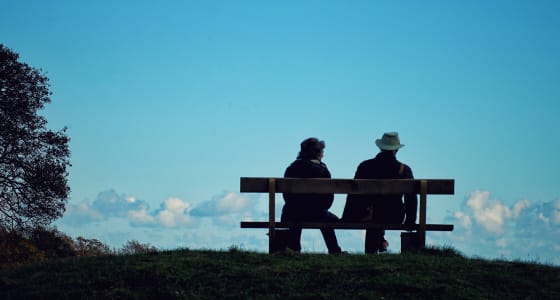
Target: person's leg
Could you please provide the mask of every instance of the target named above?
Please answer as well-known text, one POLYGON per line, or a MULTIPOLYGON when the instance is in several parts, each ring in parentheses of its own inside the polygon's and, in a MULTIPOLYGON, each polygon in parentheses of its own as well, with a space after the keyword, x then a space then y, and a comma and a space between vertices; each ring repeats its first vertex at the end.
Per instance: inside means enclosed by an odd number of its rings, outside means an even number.
MULTIPOLYGON (((378 208, 374 209, 373 218, 373 222, 377 224, 401 224, 404 219, 404 207, 398 206, 393 207, 388 207, 378 208)), ((383 252, 387 251, 388 243, 385 239, 385 230, 381 229, 371 229, 366 231, 366 238, 365 247, 366 253, 372 253, 383 252)))
POLYGON ((365 244, 365 253, 368 254, 373 254, 377 253, 380 249, 382 247, 380 247, 384 239, 384 230, 376 229, 368 229, 367 231, 366 229, 365 244))
POLYGON ((301 246, 300 242, 301 238, 302 228, 290 228, 289 230, 289 234, 287 244, 287 248, 294 251, 299 252, 301 251, 301 246))
MULTIPOLYGON (((300 240, 301 238, 302 228, 295 227, 289 229, 286 244, 287 248, 294 251, 299 252, 301 251, 301 245, 300 240)), ((290 222, 288 221, 298 222, 299 218, 298 214, 294 212, 285 206, 283 207, 281 218, 281 222, 290 222)))
POLYGON ((329 253, 332 254, 340 253, 342 252, 340 247, 338 244, 334 229, 330 228, 324 228, 320 230, 322 234, 329 253))
MULTIPOLYGON (((332 254, 341 253, 341 249, 338 244, 334 229, 330 228, 322 228, 321 232, 328 250, 332 254)), ((336 222, 340 219, 335 215, 326 210, 322 210, 318 215, 315 221, 324 222, 336 222)))

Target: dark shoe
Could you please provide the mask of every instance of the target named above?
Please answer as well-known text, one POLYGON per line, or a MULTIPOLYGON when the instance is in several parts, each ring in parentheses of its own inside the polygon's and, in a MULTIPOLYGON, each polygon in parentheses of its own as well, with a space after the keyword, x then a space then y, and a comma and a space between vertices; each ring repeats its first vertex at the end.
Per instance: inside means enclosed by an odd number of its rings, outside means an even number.
POLYGON ((295 255, 300 253, 300 251, 294 250, 288 247, 285 247, 284 251, 282 252, 285 254, 291 255, 295 255))
POLYGON ((348 254, 348 252, 347 251, 343 251, 339 250, 337 251, 329 251, 330 256, 331 255, 335 255, 348 254))

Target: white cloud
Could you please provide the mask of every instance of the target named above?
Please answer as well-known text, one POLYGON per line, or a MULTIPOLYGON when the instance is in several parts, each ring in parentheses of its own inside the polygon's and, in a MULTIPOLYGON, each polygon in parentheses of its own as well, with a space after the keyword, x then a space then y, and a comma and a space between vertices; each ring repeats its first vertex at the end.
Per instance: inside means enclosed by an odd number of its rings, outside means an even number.
POLYGON ((472 210, 474 219, 477 223, 485 228, 488 232, 499 235, 503 233, 505 220, 512 217, 512 212, 508 207, 502 204, 497 200, 489 200, 489 192, 485 191, 476 191, 471 193, 466 204, 472 210))
POLYGON ((552 222, 556 225, 560 225, 560 199, 558 199, 553 202, 553 203, 552 222))
POLYGON ((542 221, 543 223, 548 224, 549 224, 549 218, 546 217, 543 213, 539 213, 538 215, 538 219, 542 221))
POLYGON ((195 223, 190 215, 192 208, 191 204, 178 198, 167 198, 161 205, 160 209, 151 212, 147 203, 132 196, 121 195, 113 190, 108 190, 98 194, 95 200, 91 203, 88 201, 84 201, 76 205, 71 204, 67 205, 67 210, 64 216, 60 221, 62 224, 81 225, 89 224, 97 221, 108 220, 109 218, 127 220, 132 226, 139 227, 149 227, 160 226, 169 228, 193 225, 195 223))
POLYGON ((501 248, 506 248, 508 245, 508 243, 506 239, 505 238, 501 238, 496 241, 496 245, 501 248))
POLYGON ((67 211, 60 223, 82 225, 111 218, 116 218, 127 220, 133 227, 157 227, 170 228, 190 226, 196 225, 201 218, 209 218, 211 222, 221 226, 236 226, 241 220, 249 218, 264 219, 266 215, 263 208, 267 202, 257 197, 252 197, 232 192, 225 192, 195 206, 178 198, 168 198, 161 204, 159 209, 150 211, 147 202, 140 200, 136 197, 119 194, 112 189, 99 193, 93 202, 85 201, 76 205, 67 204, 67 211))
POLYGON ((513 218, 518 218, 521 213, 523 210, 528 208, 531 206, 531 202, 527 200, 520 200, 514 204, 512 211, 513 211, 513 218))
POLYGON ((138 210, 132 210, 128 212, 128 218, 131 222, 134 225, 139 226, 154 225, 155 223, 155 218, 151 215, 149 213, 145 207, 143 207, 138 210))
POLYGON ((247 196, 232 192, 229 192, 215 197, 208 201, 202 203, 193 209, 192 214, 195 216, 207 217, 216 216, 220 216, 238 213, 246 211, 252 207, 248 197, 247 196))
POLYGON ((236 216, 229 215, 226 215, 222 216, 218 216, 214 219, 214 223, 218 225, 225 226, 238 226, 240 221, 240 220, 236 218, 236 216))
POLYGON ((94 220, 98 220, 103 218, 102 214, 98 212, 91 208, 91 207, 87 201, 84 201, 75 206, 70 206, 69 210, 68 211, 69 213, 76 212, 85 215, 94 220))
POLYGON ((126 217, 129 211, 142 209, 143 207, 147 209, 147 203, 143 201, 138 200, 134 197, 127 197, 124 195, 119 195, 113 190, 105 190, 107 191, 100 192, 92 202, 85 200, 77 204, 68 203, 66 207, 67 209, 63 217, 62 222, 66 222, 74 225, 87 224, 89 223, 107 219, 111 217, 126 217))
POLYGON ((449 244, 464 253, 471 256, 480 256, 490 258, 532 259, 548 263, 560 264, 560 247, 557 243, 560 238, 560 224, 555 221, 560 205, 560 200, 549 202, 540 203, 527 200, 519 200, 510 205, 496 199, 491 199, 489 191, 473 191, 464 201, 461 210, 453 212, 445 219, 456 224, 454 231, 446 233, 430 233, 430 235, 438 236, 437 244, 449 244))
POLYGON ((105 218, 103 214, 97 211, 91 207, 89 201, 83 201, 77 204, 69 204, 66 206, 66 210, 63 217, 66 222, 73 225, 79 225, 101 220, 105 218))
POLYGON ((134 210, 138 210, 142 208, 148 208, 148 204, 144 201, 139 200, 135 197, 131 196, 127 196, 124 194, 119 194, 114 190, 108 190, 102 192, 98 194, 96 198, 92 203, 92 208, 106 216, 117 217, 126 217, 129 211, 134 210))
POLYGON ((236 193, 231 192, 226 194, 223 198, 219 200, 217 206, 219 211, 226 212, 238 212, 244 210, 248 206, 249 202, 247 197, 236 193))
POLYGON ((263 201, 260 196, 250 196, 233 192, 225 192, 220 195, 213 197, 211 200, 203 202, 192 209, 191 215, 195 217, 205 218, 209 218, 213 224, 220 226, 231 227, 238 227, 240 221, 255 220, 267 220, 268 216, 268 212, 267 201, 263 201))
POLYGON ((158 222, 165 227, 171 228, 176 227, 177 227, 177 223, 175 220, 175 216, 172 212, 168 211, 160 211, 162 212, 158 213, 157 218, 158 222))
POLYGON ((454 217, 458 220, 463 228, 467 230, 470 230, 472 226, 472 222, 470 216, 462 212, 458 211, 454 213, 454 217))
POLYGON ((138 223, 143 223, 139 220, 141 211, 146 211, 148 207, 147 203, 132 196, 128 197, 124 195, 119 195, 113 190, 108 190, 100 193, 97 196, 91 203, 87 200, 81 202, 77 204, 67 204, 67 209, 61 221, 74 225, 81 225, 103 220, 107 220, 109 218, 123 218, 132 217, 131 221, 138 223))
POLYGON ((160 225, 169 228, 179 227, 192 225, 194 223, 189 213, 192 208, 190 204, 178 198, 169 198, 164 202, 162 210, 158 212, 156 218, 160 225))

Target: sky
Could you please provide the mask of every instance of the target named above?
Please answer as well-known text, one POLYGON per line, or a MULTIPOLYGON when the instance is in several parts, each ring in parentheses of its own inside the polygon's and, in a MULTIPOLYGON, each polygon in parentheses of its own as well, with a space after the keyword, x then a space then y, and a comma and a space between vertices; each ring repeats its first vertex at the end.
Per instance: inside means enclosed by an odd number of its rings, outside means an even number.
MULTIPOLYGON (((560 1, 101 1, 60 1, 2 0, 0 7, 0 42, 20 55, 20 61, 42 70, 50 80, 53 101, 42 112, 53 131, 68 127, 72 166, 69 170, 70 195, 64 216, 53 224, 72 237, 95 238, 117 249, 132 239, 164 249, 226 249, 233 247, 266 253, 268 243, 265 229, 239 229, 240 220, 267 220, 267 195, 239 193, 239 177, 280 177, 299 152, 299 143, 310 136, 326 141, 324 160, 334 178, 352 178, 359 163, 376 155, 375 140, 388 131, 398 131, 404 145, 397 158, 411 167, 416 178, 454 178, 455 195, 428 196, 428 222, 454 224, 454 232, 428 232, 427 244, 453 247, 468 257, 530 261, 560 265, 560 191, 558 183, 560 136, 557 115, 560 111, 560 1)), ((336 232, 341 247, 351 253, 363 253, 364 231, 340 230, 336 232)), ((319 230, 305 230, 302 236, 303 251, 327 253, 319 230)), ((391 253, 398 253, 401 245, 398 231, 387 232, 391 253)), ((330 210, 340 217, 345 197, 338 194, 330 210)), ((283 203, 278 194, 277 212, 283 203)))

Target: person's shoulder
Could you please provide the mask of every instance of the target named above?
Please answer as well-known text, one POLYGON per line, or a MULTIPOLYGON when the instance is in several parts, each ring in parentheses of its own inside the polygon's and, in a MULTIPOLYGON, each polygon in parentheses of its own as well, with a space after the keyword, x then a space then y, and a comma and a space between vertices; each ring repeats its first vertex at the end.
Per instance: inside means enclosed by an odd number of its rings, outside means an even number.
POLYGON ((397 160, 397 162, 398 164, 404 166, 402 167, 408 170, 411 170, 411 167, 408 165, 402 162, 397 160))
POLYGON ((285 172, 285 176, 288 177, 293 176, 296 174, 294 173, 299 173, 299 169, 300 171, 302 167, 302 160, 298 159, 294 161, 286 168, 285 172))
POLYGON ((397 161, 400 166, 399 169, 399 174, 404 177, 407 178, 413 178, 413 173, 411 167, 408 165, 399 161, 397 161))
POLYGON ((311 161, 303 159, 297 159, 291 163, 287 168, 287 172, 289 170, 293 172, 297 172, 299 171, 308 169, 313 168, 313 164, 311 161))
POLYGON ((302 162, 302 160, 301 159, 297 159, 292 162, 291 163, 289 166, 290 167, 296 166, 301 164, 302 162))
POLYGON ((316 165, 320 166, 322 168, 328 169, 327 165, 325 165, 327 164, 321 161, 317 162, 316 165))
POLYGON ((311 160, 310 163, 311 164, 310 168, 310 172, 312 172, 313 173, 309 175, 312 177, 325 178, 330 178, 331 176, 330 172, 327 167, 327 166, 324 162, 317 160, 311 160))
POLYGON ((370 158, 372 159, 368 159, 363 161, 359 164, 358 168, 362 168, 370 166, 375 164, 376 161, 375 158, 370 158))
POLYGON ((315 169, 328 170, 327 164, 323 162, 318 160, 312 160, 308 162, 310 162, 310 166, 315 169))

